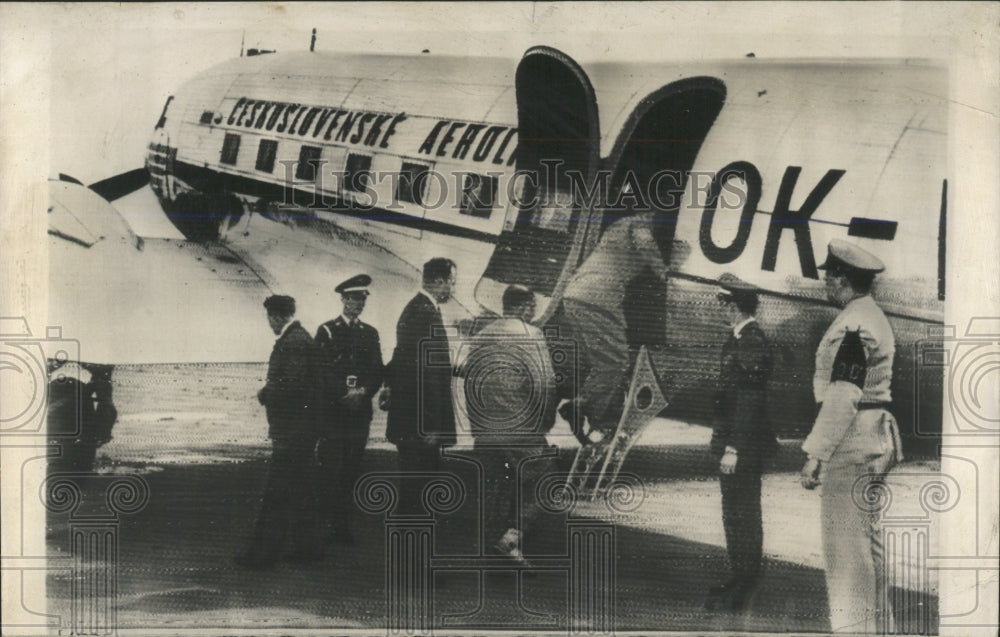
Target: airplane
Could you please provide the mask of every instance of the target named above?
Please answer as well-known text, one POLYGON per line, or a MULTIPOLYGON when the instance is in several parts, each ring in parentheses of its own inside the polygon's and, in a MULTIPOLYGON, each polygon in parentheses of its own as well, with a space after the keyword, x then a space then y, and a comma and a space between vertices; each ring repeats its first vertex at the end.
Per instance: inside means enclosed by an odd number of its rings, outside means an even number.
MULTIPOLYGON (((538 296, 537 324, 566 329, 559 303, 573 272, 589 257, 609 224, 639 212, 647 213, 665 264, 678 240, 692 248, 686 260, 673 264, 667 282, 642 276, 632 282, 626 312, 630 347, 645 347, 669 406, 663 415, 694 423, 710 423, 715 377, 725 326, 715 299, 717 277, 733 272, 761 289, 760 321, 776 347, 777 361, 770 387, 770 414, 779 436, 807 434, 815 414, 811 380, 815 345, 835 314, 817 270, 830 239, 844 238, 875 253, 887 265, 872 293, 891 321, 896 338, 892 408, 911 447, 940 436, 943 372, 922 360, 943 326, 947 207, 947 70, 925 60, 731 60, 677 64, 579 63, 559 50, 537 45, 519 60, 432 56, 345 55, 314 52, 268 53, 234 59, 198 74, 167 98, 148 147, 146 167, 95 187, 111 200, 145 186, 146 179, 167 217, 186 238, 171 251, 201 260, 200 283, 225 292, 194 301, 193 311, 210 318, 237 288, 252 297, 268 290, 292 293, 317 325, 331 308, 329 288, 342 278, 366 269, 385 285, 368 311, 391 354, 395 318, 418 284, 418 267, 430 256, 449 256, 458 263, 458 290, 444 314, 456 322, 483 314, 500 314, 500 293, 508 283, 527 284, 538 296)), ((191 334, 189 352, 109 351, 132 362, 170 362, 259 359, 234 321, 205 319, 205 334, 191 334)), ((180 285, 186 271, 160 270, 159 277, 180 285)))

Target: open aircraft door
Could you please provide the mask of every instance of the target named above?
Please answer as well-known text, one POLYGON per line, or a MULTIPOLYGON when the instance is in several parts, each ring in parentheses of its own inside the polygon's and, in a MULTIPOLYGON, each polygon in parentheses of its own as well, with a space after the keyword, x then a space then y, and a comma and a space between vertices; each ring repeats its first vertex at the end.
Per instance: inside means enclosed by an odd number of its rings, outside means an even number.
POLYGON ((514 195, 509 203, 504 227, 489 263, 476 289, 476 299, 484 307, 500 315, 502 294, 507 285, 516 283, 526 285, 536 293, 537 322, 544 323, 556 309, 558 298, 579 258, 593 211, 582 202, 578 192, 570 187, 571 174, 589 185, 599 165, 600 132, 596 99, 592 85, 584 72, 572 59, 555 49, 540 46, 528 49, 517 68, 515 85, 518 114, 518 137, 517 176, 509 191, 514 195))

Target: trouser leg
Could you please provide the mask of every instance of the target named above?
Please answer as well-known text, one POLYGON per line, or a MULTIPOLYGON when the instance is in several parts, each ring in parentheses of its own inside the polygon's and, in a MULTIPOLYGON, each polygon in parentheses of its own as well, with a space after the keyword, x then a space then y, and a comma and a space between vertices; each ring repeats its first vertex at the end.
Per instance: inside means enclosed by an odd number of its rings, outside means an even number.
POLYGON ((565 311, 573 326, 573 332, 578 340, 578 344, 584 348, 589 370, 578 392, 582 402, 582 410, 592 426, 607 431, 615 426, 624 397, 623 389, 629 364, 628 344, 626 339, 624 316, 620 308, 607 308, 572 299, 564 299, 565 311))
POLYGON ((418 442, 407 441, 397 446, 400 475, 400 500, 398 511, 405 515, 420 515, 428 513, 422 502, 423 489, 428 479, 427 475, 413 475, 433 473, 440 470, 441 461, 439 448, 418 442))
POLYGON ((884 561, 879 514, 866 507, 860 496, 875 476, 868 474, 869 467, 865 464, 829 464, 824 472, 821 505, 822 530, 831 626, 833 631, 865 633, 877 633, 885 628, 881 625, 884 612, 888 621, 888 609, 881 604, 884 581, 884 561))
POLYGON ((272 454, 269 464, 265 487, 251 542, 250 553, 256 558, 262 561, 272 561, 279 558, 293 510, 294 502, 291 496, 297 473, 295 443, 284 440, 273 440, 272 445, 272 454))
POLYGON ((511 472, 508 467, 508 459, 504 450, 485 448, 480 453, 483 488, 483 522, 484 545, 489 550, 514 523, 512 516, 513 508, 513 482, 510 478, 511 472))
POLYGON ((761 478, 758 472, 737 473, 720 476, 723 510, 723 521, 727 542, 727 548, 733 576, 747 583, 752 582, 758 577, 761 563, 763 534, 761 508, 761 478))
POLYGON ((548 447, 539 447, 523 451, 518 458, 518 482, 519 524, 523 533, 529 534, 543 512, 538 499, 537 488, 541 480, 547 475, 555 470, 555 455, 548 455, 548 447))
POLYGON ((295 471, 292 482, 289 486, 288 497, 291 503, 291 518, 289 522, 291 551, 301 554, 318 555, 321 551, 320 533, 321 525, 320 503, 318 499, 318 468, 315 458, 316 440, 300 441, 296 446, 293 460, 295 471))
POLYGON ((317 455, 318 459, 316 495, 319 513, 319 525, 324 534, 329 534, 332 530, 335 519, 335 504, 337 484, 337 472, 339 467, 340 441, 335 439, 322 439, 319 443, 317 455))
POLYGON ((354 505, 354 487, 360 475, 367 439, 367 429, 363 435, 352 435, 345 438, 340 446, 339 459, 335 482, 332 490, 334 494, 332 516, 332 523, 335 529, 348 530, 353 513, 354 505))

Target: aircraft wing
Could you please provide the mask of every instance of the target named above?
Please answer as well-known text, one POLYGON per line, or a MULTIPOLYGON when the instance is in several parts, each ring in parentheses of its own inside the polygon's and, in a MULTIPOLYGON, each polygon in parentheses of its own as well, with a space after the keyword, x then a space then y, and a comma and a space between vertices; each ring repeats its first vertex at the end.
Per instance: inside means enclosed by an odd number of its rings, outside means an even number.
MULTIPOLYGON (((270 294, 288 294, 297 299, 297 317, 310 333, 343 311, 335 285, 357 273, 368 273, 375 280, 363 319, 379 330, 384 360, 391 358, 395 342, 396 319, 420 285, 418 268, 364 236, 332 225, 322 232, 296 221, 299 217, 276 218, 250 213, 229 229, 224 241, 208 243, 138 236, 117 209, 91 189, 69 181, 50 181, 49 230, 50 263, 49 282, 49 325, 61 327, 63 338, 78 340, 82 362, 112 364, 267 362, 273 341, 261 302, 270 294)), ((454 300, 441 308, 450 322, 472 315, 454 300)), ((437 253, 408 255, 418 264, 437 253)), ((163 215, 158 208, 148 214, 163 215)))
POLYGON ((272 344, 261 304, 271 290, 256 272, 226 247, 169 239, 146 239, 136 236, 115 208, 97 193, 81 185, 64 181, 49 181, 49 325, 61 328, 63 338, 78 340, 81 361, 106 364, 215 362, 222 361, 266 361, 272 344))

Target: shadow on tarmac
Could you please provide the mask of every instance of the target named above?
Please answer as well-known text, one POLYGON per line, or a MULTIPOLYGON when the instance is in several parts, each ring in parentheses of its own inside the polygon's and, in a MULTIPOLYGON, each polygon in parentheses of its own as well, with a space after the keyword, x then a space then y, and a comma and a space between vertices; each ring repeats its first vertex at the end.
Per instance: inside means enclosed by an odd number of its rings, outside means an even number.
MULTIPOLYGON (((118 628, 131 629, 163 626, 213 628, 346 627, 386 629, 386 537, 383 517, 356 511, 353 523, 356 546, 331 546, 324 561, 304 565, 280 563, 274 571, 256 572, 237 568, 232 557, 244 547, 253 526, 267 466, 263 459, 230 464, 168 465, 145 475, 151 494, 144 510, 121 518, 118 530, 118 628)), ((706 589, 724 580, 729 573, 724 548, 621 525, 615 527, 616 575, 614 622, 616 630, 820 632, 829 631, 823 571, 776 560, 766 560, 759 589, 741 614, 703 611, 706 589)), ((483 575, 472 570, 440 572, 435 575, 434 624, 436 628, 568 630, 568 572, 547 571, 519 579, 514 571, 496 571, 483 575)), ((466 482, 468 498, 453 514, 439 517, 435 530, 434 556, 479 555, 478 491, 475 487, 475 471, 469 463, 445 462, 466 482)), ((646 449, 634 448, 625 470, 659 481, 677 477, 714 479, 714 468, 701 447, 646 449)), ((567 556, 566 515, 546 514, 525 542, 525 553, 530 557, 567 556)), ((49 573, 49 612, 61 613, 68 622, 73 576, 66 570, 49 573)), ((70 553, 68 515, 49 514, 49 555, 70 553)), ((393 471, 396 460, 395 453, 369 449, 365 459, 367 471, 393 471)), ((792 463, 793 452, 786 449, 779 454, 778 464, 792 463)), ((558 462, 568 468, 572 450, 564 450, 558 462)), ((936 597, 920 601, 934 606, 932 626, 936 626, 936 597)))

